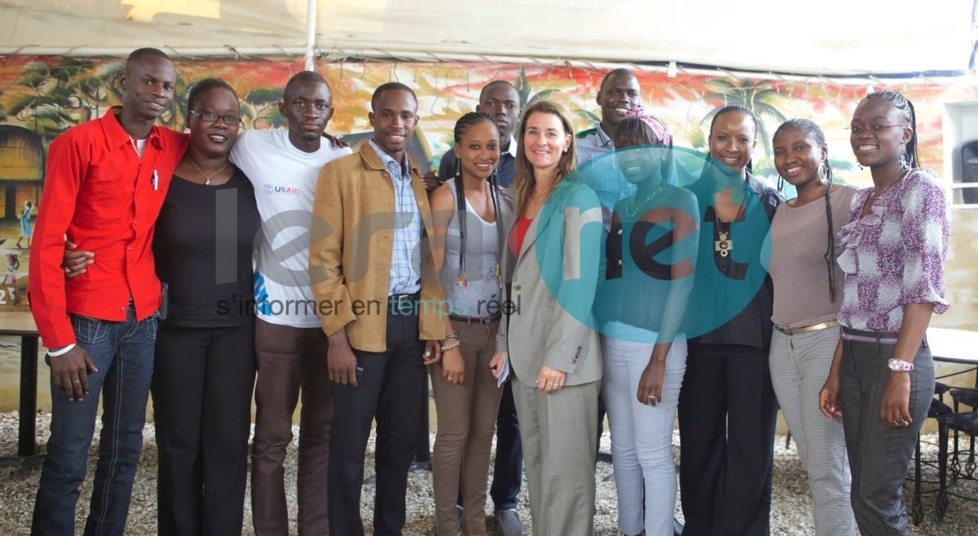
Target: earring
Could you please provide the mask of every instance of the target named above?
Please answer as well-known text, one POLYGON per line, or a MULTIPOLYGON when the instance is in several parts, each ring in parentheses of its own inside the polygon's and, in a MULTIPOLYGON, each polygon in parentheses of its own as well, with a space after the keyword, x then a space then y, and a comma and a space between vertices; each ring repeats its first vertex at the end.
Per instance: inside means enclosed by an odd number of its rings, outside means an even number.
POLYGON ((909 163, 905 146, 904 146, 901 151, 899 159, 899 167, 905 171, 910 169, 910 165, 909 163))
POLYGON ((570 148, 566 148, 563 151, 563 153, 566 153, 564 154, 568 153, 569 149, 570 148))
POLYGON ((460 161, 456 160, 456 168, 454 176, 457 180, 460 177, 461 173, 460 161))
POLYGON ((785 182, 782 176, 779 173, 777 181, 777 190, 781 193, 784 189, 784 184, 785 182))

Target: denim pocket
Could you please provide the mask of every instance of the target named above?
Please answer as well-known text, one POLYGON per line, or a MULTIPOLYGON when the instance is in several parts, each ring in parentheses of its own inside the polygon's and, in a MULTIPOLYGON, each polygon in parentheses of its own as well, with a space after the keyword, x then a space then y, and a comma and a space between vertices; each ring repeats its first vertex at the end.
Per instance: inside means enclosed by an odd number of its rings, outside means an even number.
POLYGON ((77 315, 71 315, 71 320, 76 339, 80 342, 87 344, 96 344, 105 340, 108 336, 109 326, 107 322, 100 320, 77 315))
POLYGON ((148 339, 154 341, 157 339, 158 326, 159 318, 159 313, 157 312, 142 322, 145 324, 145 332, 148 339))

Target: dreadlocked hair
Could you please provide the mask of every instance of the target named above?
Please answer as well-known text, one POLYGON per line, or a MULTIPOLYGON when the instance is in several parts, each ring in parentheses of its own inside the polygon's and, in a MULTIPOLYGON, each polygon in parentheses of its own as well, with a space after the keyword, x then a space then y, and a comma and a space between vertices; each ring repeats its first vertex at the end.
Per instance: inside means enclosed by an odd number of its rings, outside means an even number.
MULTIPOLYGON (((755 139, 759 131, 759 120, 753 111, 744 105, 738 104, 728 104, 716 111, 711 121, 710 128, 710 136, 712 136, 714 127, 719 117, 729 113, 740 113, 750 118, 754 125, 755 130, 754 133, 755 139)), ((747 161, 746 168, 748 173, 752 173, 752 158, 747 161)))
MULTIPOLYGON (((835 260, 834 256, 836 235, 834 231, 833 215, 831 203, 831 194, 833 182, 833 172, 827 157, 821 164, 818 171, 824 183, 825 214, 827 225, 827 248, 823 256, 828 274, 830 302, 835 303, 835 260)), ((797 130, 807 135, 812 135, 818 147, 827 147, 824 133, 818 125, 811 120, 797 118, 788 120, 778 127, 773 137, 774 139, 785 130, 797 130)), ((779 182, 783 180, 779 177, 779 182)))
POLYGON ((912 135, 904 147, 905 154, 907 159, 907 165, 912 169, 919 166, 919 160, 917 150, 918 140, 917 133, 915 109, 911 101, 901 94, 892 90, 884 90, 868 94, 861 103, 871 99, 877 99, 885 101, 889 103, 895 108, 901 111, 904 118, 907 123, 912 130, 912 135))
MULTIPOLYGON (((456 206, 459 231, 460 237, 458 286, 467 286, 467 280, 465 274, 466 226, 467 219, 466 214, 466 201, 460 161, 457 160, 455 174, 456 206)), ((496 274, 499 275, 499 259, 503 254, 504 236, 503 225, 500 218, 500 206, 498 188, 498 162, 496 167, 489 178, 490 197, 492 202, 497 232, 497 253, 496 274)), ((462 116, 456 123, 454 129, 454 140, 456 145, 460 144, 465 133, 470 127, 480 124, 489 124, 498 129, 490 116, 481 112, 471 112, 462 116)))
POLYGON ((527 156, 524 140, 526 133, 528 119, 535 113, 545 113, 553 115, 559 118, 565 134, 570 136, 570 144, 565 152, 560 155, 554 179, 550 186, 550 192, 563 180, 576 169, 576 142, 571 117, 564 107, 552 101, 544 100, 538 100, 525 109, 520 122, 517 153, 515 164, 515 178, 513 187, 517 193, 518 213, 524 214, 536 183, 534 169, 527 156))

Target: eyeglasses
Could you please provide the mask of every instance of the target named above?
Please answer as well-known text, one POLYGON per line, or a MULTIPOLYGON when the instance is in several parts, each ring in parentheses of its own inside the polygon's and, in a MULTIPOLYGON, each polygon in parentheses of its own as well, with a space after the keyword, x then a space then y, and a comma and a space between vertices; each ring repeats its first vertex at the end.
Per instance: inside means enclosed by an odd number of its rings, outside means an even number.
POLYGON ((210 112, 199 112, 191 110, 188 114, 197 116, 203 121, 210 123, 215 123, 218 119, 222 119, 227 125, 235 126, 240 124, 241 120, 240 116, 229 114, 223 115, 210 112))
MULTIPOLYGON (((897 127, 906 127, 909 125, 903 124, 873 124, 868 128, 874 133, 880 133, 890 128, 897 127)), ((848 130, 854 135, 858 135, 861 134, 867 130, 864 126, 856 124, 846 128, 848 130)))

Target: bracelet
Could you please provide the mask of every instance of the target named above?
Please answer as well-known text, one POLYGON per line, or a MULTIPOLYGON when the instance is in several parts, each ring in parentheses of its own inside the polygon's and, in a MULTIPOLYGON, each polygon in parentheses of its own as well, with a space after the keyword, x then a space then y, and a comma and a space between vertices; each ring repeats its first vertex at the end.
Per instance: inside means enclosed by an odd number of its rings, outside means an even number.
POLYGON ((441 352, 444 352, 458 348, 460 346, 460 342, 456 339, 455 341, 447 345, 445 345, 441 346, 441 352))
POLYGON ((76 347, 76 343, 72 343, 64 347, 59 350, 54 351, 48 350, 46 354, 50 357, 58 357, 68 353, 70 351, 76 347))
POLYGON ((447 340, 454 339, 458 340, 458 336, 456 332, 453 332, 449 334, 441 341, 443 342, 447 340))

